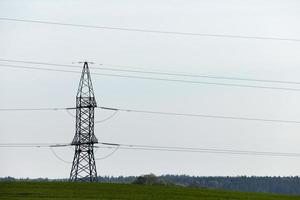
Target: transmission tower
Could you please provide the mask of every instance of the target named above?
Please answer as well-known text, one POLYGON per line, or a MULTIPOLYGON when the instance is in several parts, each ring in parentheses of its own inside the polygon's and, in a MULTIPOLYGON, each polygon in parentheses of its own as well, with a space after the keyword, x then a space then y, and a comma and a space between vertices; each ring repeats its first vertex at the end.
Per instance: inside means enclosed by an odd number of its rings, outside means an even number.
POLYGON ((75 152, 72 166, 70 174, 70 181, 74 181, 91 182, 97 181, 97 174, 96 165, 94 157, 94 144, 99 142, 98 141, 94 134, 94 108, 97 107, 96 101, 94 95, 91 78, 88 65, 88 62, 84 62, 84 64, 78 89, 76 99, 76 130, 74 138, 71 144, 75 146, 75 152))

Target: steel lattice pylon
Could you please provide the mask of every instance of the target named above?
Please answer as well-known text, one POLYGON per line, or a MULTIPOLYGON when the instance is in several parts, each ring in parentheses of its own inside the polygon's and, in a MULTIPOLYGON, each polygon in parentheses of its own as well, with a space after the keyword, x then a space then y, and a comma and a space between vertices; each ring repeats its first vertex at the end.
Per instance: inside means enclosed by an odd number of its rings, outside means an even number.
POLYGON ((99 142, 98 141, 94 134, 94 108, 97 107, 96 101, 94 95, 91 78, 88 66, 88 62, 84 62, 82 73, 76 98, 76 130, 74 138, 71 144, 75 146, 75 152, 72 166, 70 174, 70 181, 77 181, 92 182, 97 181, 97 174, 96 165, 94 157, 94 144, 99 142))

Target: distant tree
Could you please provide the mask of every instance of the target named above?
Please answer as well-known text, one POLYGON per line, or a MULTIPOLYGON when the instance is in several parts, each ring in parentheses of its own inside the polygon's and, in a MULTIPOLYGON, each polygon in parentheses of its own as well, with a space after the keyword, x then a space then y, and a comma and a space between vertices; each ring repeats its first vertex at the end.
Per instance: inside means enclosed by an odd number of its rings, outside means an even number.
POLYGON ((168 183, 162 179, 151 173, 151 174, 144 175, 142 176, 138 176, 133 182, 134 184, 147 185, 168 185, 168 183))
POLYGON ((133 181, 134 184, 138 184, 143 185, 147 183, 146 177, 144 176, 139 176, 136 178, 137 179, 133 181))

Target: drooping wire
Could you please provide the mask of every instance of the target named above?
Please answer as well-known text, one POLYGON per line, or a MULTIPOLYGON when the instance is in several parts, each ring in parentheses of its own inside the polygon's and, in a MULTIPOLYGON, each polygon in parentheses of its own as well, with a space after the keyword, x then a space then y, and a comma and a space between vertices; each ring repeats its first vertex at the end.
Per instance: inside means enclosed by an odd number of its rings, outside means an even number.
POLYGON ((0 143, 0 147, 9 148, 21 148, 25 147, 34 148, 42 148, 40 147, 50 148, 51 151, 56 158, 61 161, 65 163, 73 163, 68 161, 67 161, 63 159, 59 156, 57 154, 54 150, 53 148, 58 147, 66 147, 71 145, 67 143, 0 143))
POLYGON ((101 123, 106 121, 112 118, 118 114, 118 111, 115 111, 115 112, 106 118, 105 118, 101 120, 93 122, 95 123, 101 123))
MULTIPOLYGON (((118 151, 120 147, 118 146, 116 147, 115 147, 113 151, 107 155, 103 157, 97 158, 94 159, 96 160, 103 160, 111 156, 118 151)), ((97 150, 99 149, 98 147, 97 150)))
POLYGON ((71 113, 69 109, 66 109, 66 111, 71 117, 76 118, 76 116, 71 113))
POLYGON ((63 159, 59 156, 57 155, 53 148, 54 147, 50 147, 50 149, 54 156, 61 161, 68 164, 73 163, 69 161, 67 161, 63 159))
MULTIPOLYGON (((113 113, 109 116, 101 120, 95 121, 94 122, 95 124, 104 122, 112 118, 118 114, 118 111, 114 111, 114 113, 113 113)), ((76 116, 75 115, 71 113, 69 109, 66 110, 66 111, 71 117, 76 118, 76 116)))

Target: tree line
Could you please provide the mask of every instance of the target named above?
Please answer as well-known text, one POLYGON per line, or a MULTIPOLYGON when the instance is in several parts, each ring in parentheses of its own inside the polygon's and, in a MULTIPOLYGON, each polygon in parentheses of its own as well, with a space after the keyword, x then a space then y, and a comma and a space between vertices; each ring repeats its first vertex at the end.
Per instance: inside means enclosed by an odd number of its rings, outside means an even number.
MULTIPOLYGON (((296 176, 292 177, 261 177, 255 176, 247 177, 249 176, 225 177, 206 177, 200 176, 178 175, 168 175, 156 176, 153 174, 146 174, 148 175, 136 176, 120 176, 116 177, 110 176, 106 176, 98 177, 98 182, 107 183, 137 184, 146 185, 170 185, 186 187, 201 188, 210 188, 228 190, 248 192, 261 192, 281 194, 300 195, 300 177, 296 176)), ((0 181, 64 181, 68 181, 68 179, 52 179, 44 178, 32 179, 28 178, 18 179, 11 177, 2 177, 0 181)))

